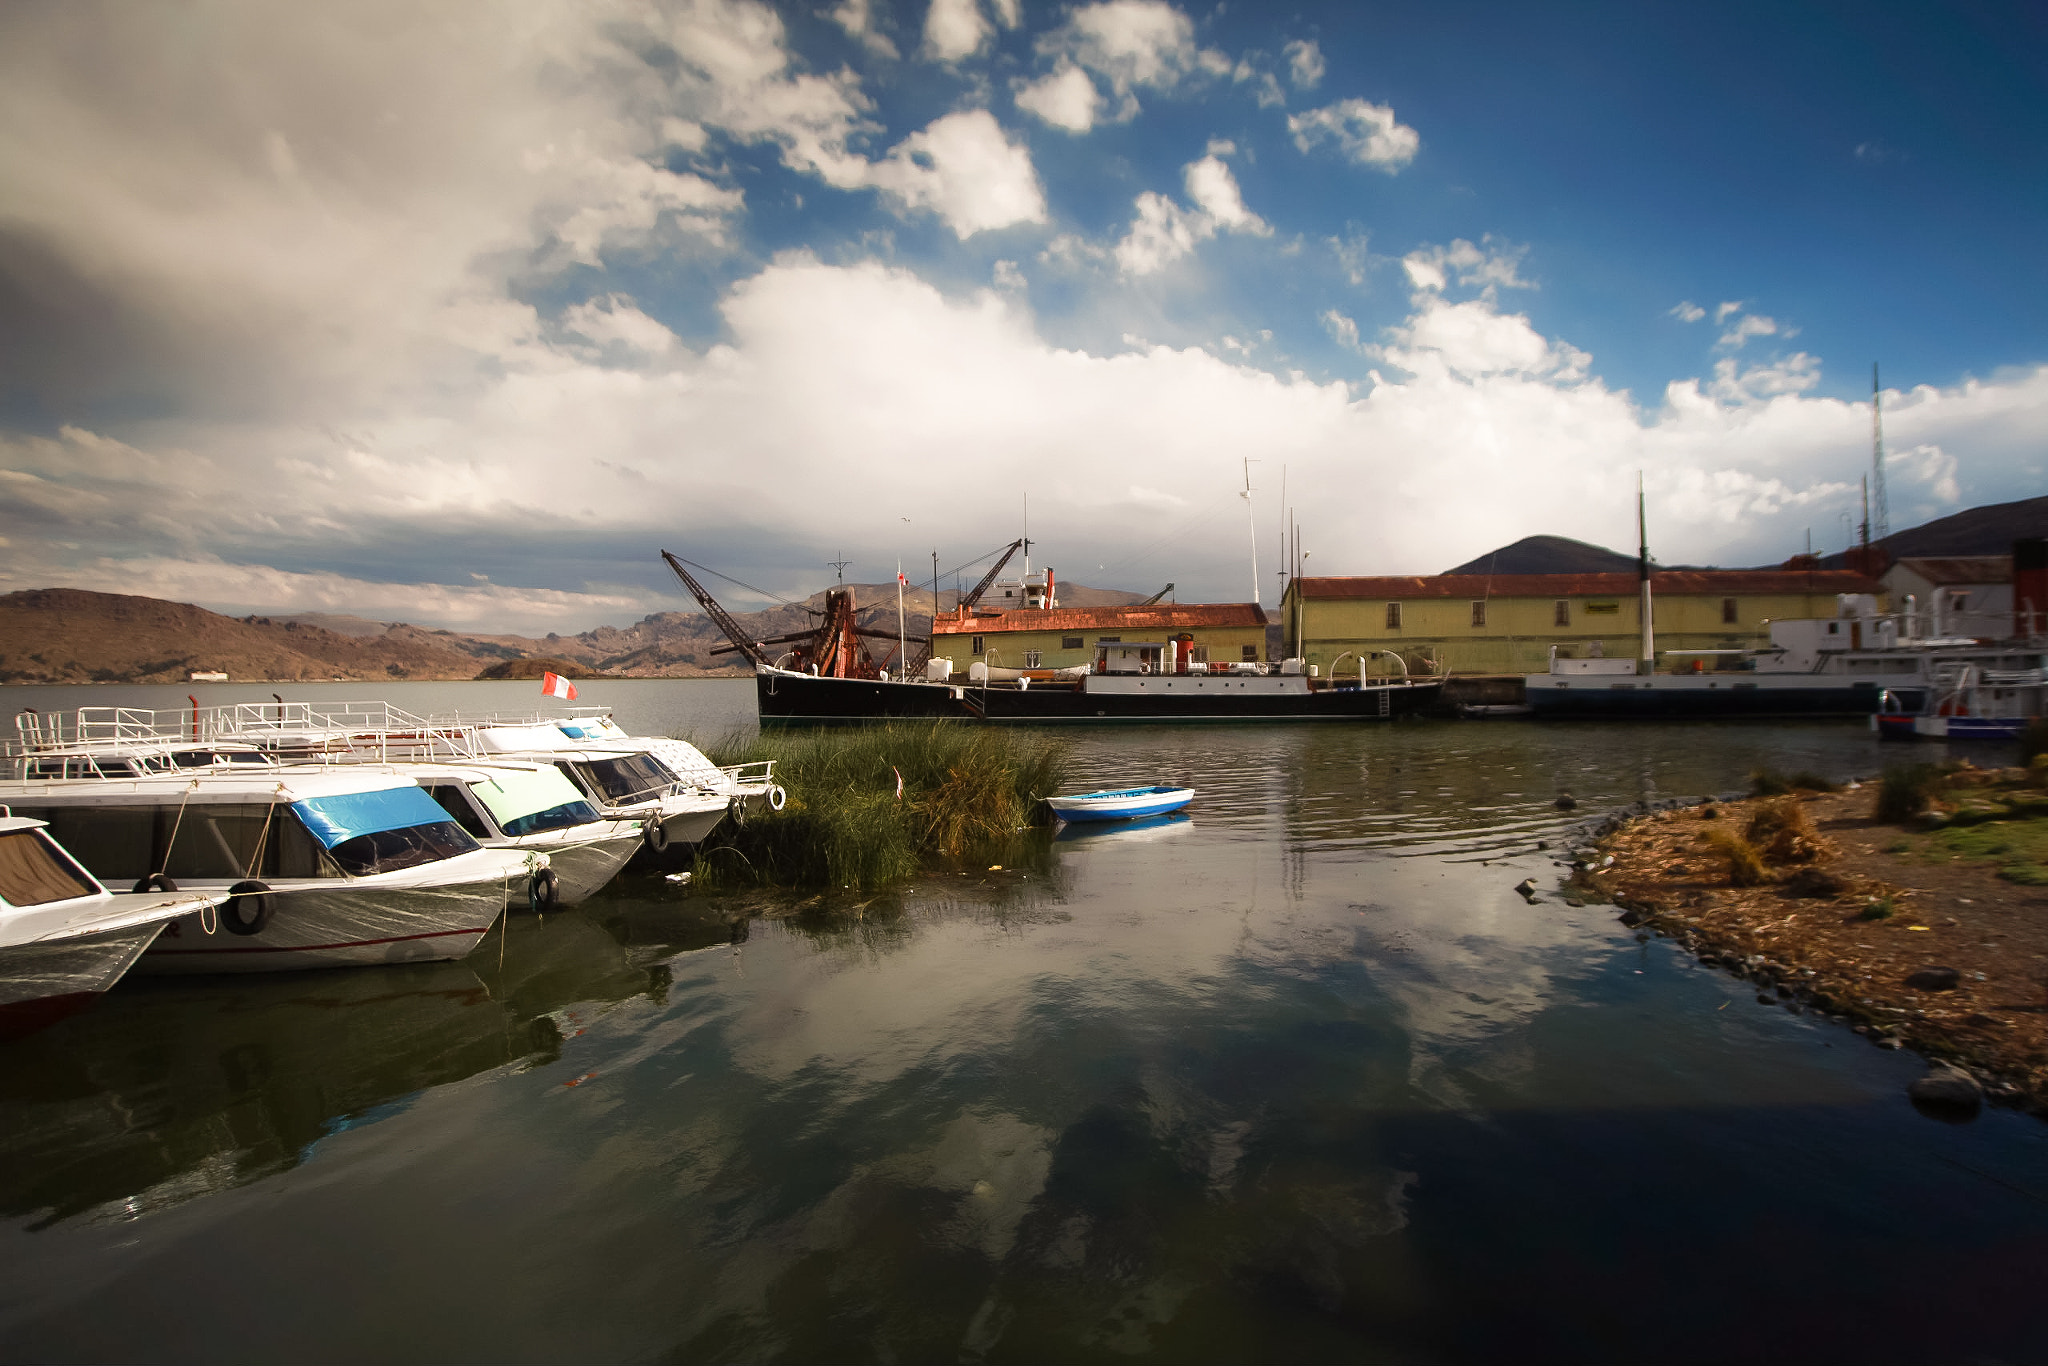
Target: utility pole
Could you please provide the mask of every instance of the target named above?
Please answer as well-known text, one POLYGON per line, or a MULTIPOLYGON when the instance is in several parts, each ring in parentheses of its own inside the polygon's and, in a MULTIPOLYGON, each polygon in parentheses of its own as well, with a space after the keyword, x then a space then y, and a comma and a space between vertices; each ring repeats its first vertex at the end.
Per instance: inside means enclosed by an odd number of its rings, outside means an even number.
POLYGON ((843 557, 843 551, 841 551, 842 558, 832 561, 828 561, 826 565, 835 569, 838 583, 843 586, 844 578, 844 569, 852 562, 843 557))
MULTIPOLYGON (((1888 505, 1884 470, 1885 460, 1882 433, 1881 394, 1878 363, 1873 362, 1873 464, 1871 484, 1874 488, 1876 504, 1876 540, 1883 541, 1889 536, 1888 505)), ((1866 512, 1866 527, 1869 520, 1866 512)))
POLYGON ((1246 501, 1250 536, 1252 582, 1254 590, 1252 601, 1256 605, 1262 602, 1262 588, 1257 571, 1256 520, 1251 497, 1252 487, 1249 482, 1249 464, 1254 462, 1252 458, 1244 457, 1244 488, 1240 495, 1246 501))
POLYGON ((1638 473, 1639 567, 1640 613, 1641 621, 1641 673, 1652 675, 1655 671, 1655 655, 1650 560, 1647 545, 1646 516, 1642 474, 1638 473))

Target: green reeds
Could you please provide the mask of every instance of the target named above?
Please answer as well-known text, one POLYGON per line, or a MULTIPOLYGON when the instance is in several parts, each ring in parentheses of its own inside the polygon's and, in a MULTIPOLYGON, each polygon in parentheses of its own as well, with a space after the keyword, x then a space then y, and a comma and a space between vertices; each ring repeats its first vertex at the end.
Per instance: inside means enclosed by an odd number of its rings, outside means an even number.
POLYGON ((1933 763, 1904 763, 1889 765, 1884 771, 1875 812, 1879 820, 1893 823, 1911 820, 1929 810, 1944 776, 1942 770, 1933 763))
POLYGON ((697 851, 693 886, 767 886, 869 890, 931 870, 1006 861, 1021 828, 1042 819, 1042 799, 1057 792, 1067 759, 1064 744, 1005 729, 939 721, 844 729, 772 732, 702 746, 717 764, 776 760, 776 778, 790 794, 784 810, 776 814, 756 806, 743 821, 726 820, 697 851))

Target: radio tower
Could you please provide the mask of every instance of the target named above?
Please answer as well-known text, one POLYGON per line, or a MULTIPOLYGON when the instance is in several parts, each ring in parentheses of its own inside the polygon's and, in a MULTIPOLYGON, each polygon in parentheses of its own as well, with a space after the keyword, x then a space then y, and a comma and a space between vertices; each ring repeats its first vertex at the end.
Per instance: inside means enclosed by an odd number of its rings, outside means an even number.
POLYGON ((1873 362, 1873 460, 1872 489, 1875 495, 1875 539, 1881 542, 1889 536, 1888 509, 1884 469, 1885 460, 1882 433, 1881 396, 1878 364, 1873 362))

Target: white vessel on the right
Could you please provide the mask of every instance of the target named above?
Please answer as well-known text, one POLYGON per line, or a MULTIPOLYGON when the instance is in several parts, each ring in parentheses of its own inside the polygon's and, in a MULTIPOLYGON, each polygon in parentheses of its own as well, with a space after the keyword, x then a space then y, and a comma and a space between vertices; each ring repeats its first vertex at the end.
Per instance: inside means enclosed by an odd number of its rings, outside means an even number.
POLYGON ((1524 676, 1525 701, 1537 717, 1769 717, 1834 715, 1919 714, 1950 687, 1959 670, 1974 670, 1979 677, 2040 674, 2048 658, 2038 640, 1989 641, 1945 633, 1936 613, 1922 624, 1919 613, 1881 614, 1871 594, 1843 594, 1833 618, 1770 622, 1770 644, 1749 649, 1667 651, 1668 671, 1649 672, 1635 659, 1552 657, 1547 672, 1524 676))

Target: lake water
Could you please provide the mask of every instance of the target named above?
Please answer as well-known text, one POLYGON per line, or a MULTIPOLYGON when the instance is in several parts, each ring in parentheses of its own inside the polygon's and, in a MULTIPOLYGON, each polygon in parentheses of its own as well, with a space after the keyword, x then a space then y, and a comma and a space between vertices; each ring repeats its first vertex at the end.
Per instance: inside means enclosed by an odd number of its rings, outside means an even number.
MULTIPOLYGON (((573 913, 513 919, 465 963, 213 983, 128 981, 84 1014, 0 1049, 0 1351, 6 1360, 395 1361, 729 1360, 2028 1361, 2048 1360, 2048 1326, 2034 1300, 2048 1268, 2048 1128, 2007 1112, 1955 1127, 1920 1117, 1902 1094, 1923 1063, 1874 1049, 1842 1027, 1756 1003, 1754 990, 1551 893, 1564 790, 1588 813, 1638 800, 1733 789, 1757 763, 1871 775, 1892 755, 1854 724, 1559 726, 1491 722, 1312 728, 1129 728, 1074 736, 1078 782, 1175 779, 1201 792, 1188 822, 1056 841, 1043 866, 929 880, 836 918, 772 917, 635 878, 573 913), (1512 888, 1529 876, 1547 890, 1530 906, 1512 888)), ((751 717, 749 683, 594 682, 584 692, 634 728, 721 734, 751 717)), ((410 710, 520 708, 537 699, 530 684, 399 684, 379 691, 410 710)), ((11 689, 16 705, 66 706, 193 689, 11 689)))

